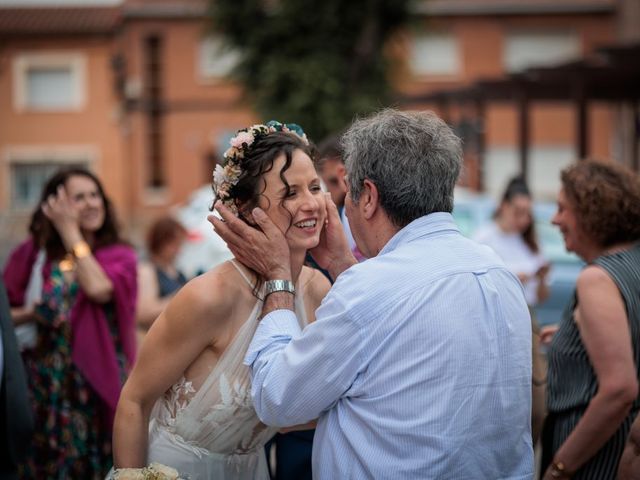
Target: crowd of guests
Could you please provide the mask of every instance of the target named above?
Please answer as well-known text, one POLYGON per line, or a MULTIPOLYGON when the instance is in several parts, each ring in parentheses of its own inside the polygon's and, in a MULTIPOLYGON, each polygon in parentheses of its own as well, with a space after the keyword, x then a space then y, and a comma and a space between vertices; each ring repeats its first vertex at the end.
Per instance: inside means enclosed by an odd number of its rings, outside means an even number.
POLYGON ((378 478, 406 471, 404 478, 463 476, 473 469, 480 478, 533 478, 533 444, 542 442, 541 479, 628 479, 640 477, 640 394, 640 176, 613 162, 580 161, 563 170, 554 224, 560 229, 567 249, 585 260, 573 297, 557 326, 541 334, 532 308, 547 299, 549 265, 536 236, 531 192, 521 177, 509 182, 491 223, 475 234, 474 241, 455 237, 450 212, 461 152, 455 135, 435 115, 402 113, 386 110, 321 145, 317 157, 299 126, 274 122, 240 130, 214 179, 215 206, 225 221, 211 219, 237 258, 189 282, 175 264, 188 233, 173 217, 160 217, 148 227, 145 261, 121 235, 111 202, 97 176, 81 168, 64 169, 48 180, 30 222, 28 238, 12 252, 4 268, 0 296, 2 388, 0 392, 0 477, 104 479, 115 462, 115 475, 157 460, 199 478, 269 478, 311 478, 312 460, 317 479, 342 474, 378 478), (405 410, 419 407, 417 393, 449 392, 408 422, 405 410), (13 328, 35 324, 35 341, 17 344, 13 328), (401 459, 399 443, 409 449, 425 445, 427 460, 401 459), (276 432, 275 465, 268 466, 264 446, 276 432), (383 295, 371 278, 398 285, 383 295), (423 338, 421 354, 408 348, 428 332, 438 338, 423 338), (431 382, 432 389, 418 390, 403 382, 431 382), (386 325, 368 322, 373 308, 386 325), (432 369, 447 370, 450 386, 432 369), (423 271, 429 270, 429 285, 420 285, 423 271), (488 351, 473 350, 481 337, 488 351), (352 322, 369 333, 347 330, 352 322), (372 160, 380 148, 387 148, 379 161, 372 160), (546 355, 540 353, 540 342, 549 343, 546 355), (502 415, 514 423, 494 424, 502 415), (475 361, 477 370, 459 372, 475 361), (292 310, 291 320, 277 312, 292 310))

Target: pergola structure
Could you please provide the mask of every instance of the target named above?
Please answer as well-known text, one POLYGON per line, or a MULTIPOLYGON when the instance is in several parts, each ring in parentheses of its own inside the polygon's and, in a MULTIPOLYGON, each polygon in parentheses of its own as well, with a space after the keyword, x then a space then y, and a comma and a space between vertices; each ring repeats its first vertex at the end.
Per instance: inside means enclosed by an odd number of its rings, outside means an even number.
MULTIPOLYGON (((511 74, 502 78, 477 81, 469 87, 439 91, 423 95, 416 95, 403 99, 408 102, 435 103, 447 121, 449 106, 453 104, 472 104, 481 126, 484 123, 486 104, 490 102, 511 102, 518 106, 518 144, 521 173, 527 176, 530 139, 530 106, 532 102, 551 101, 569 102, 574 105, 576 124, 576 154, 579 159, 587 158, 589 102, 596 101, 623 104, 629 104, 633 113, 633 132, 631 136, 631 165, 634 170, 640 170, 638 143, 640 136, 640 43, 602 48, 597 53, 584 59, 548 67, 531 68, 520 73, 511 74)), ((484 147, 483 129, 480 127, 476 133, 476 145, 479 162, 483 165, 484 147)))

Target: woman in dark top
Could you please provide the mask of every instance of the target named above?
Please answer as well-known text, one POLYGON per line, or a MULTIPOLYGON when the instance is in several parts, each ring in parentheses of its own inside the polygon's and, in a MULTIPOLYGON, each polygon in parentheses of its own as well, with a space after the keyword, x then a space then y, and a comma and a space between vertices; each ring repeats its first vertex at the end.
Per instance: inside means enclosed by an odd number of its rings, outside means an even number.
POLYGON ((576 253, 588 263, 579 275, 573 300, 567 308, 549 349, 548 392, 548 418, 545 425, 543 463, 544 479, 572 478, 605 480, 614 478, 630 427, 640 407, 638 396, 640 349, 640 181, 638 175, 620 166, 589 161, 573 165, 562 172, 562 187, 558 199, 558 210, 552 222, 562 231, 567 249, 576 253))
POLYGON ((138 270, 139 293, 136 318, 138 327, 138 344, 142 341, 144 335, 154 321, 164 309, 174 295, 187 281, 186 276, 175 267, 176 259, 187 236, 187 232, 183 225, 172 217, 164 216, 154 221, 147 232, 147 248, 149 255, 149 261, 141 263, 138 270))

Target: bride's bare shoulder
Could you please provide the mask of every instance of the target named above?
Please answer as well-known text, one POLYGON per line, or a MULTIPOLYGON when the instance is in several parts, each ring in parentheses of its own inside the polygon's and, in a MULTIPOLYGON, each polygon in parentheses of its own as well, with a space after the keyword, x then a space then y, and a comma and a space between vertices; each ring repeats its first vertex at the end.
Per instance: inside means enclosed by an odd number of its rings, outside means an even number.
POLYGON ((234 308, 235 304, 247 295, 249 288, 246 282, 242 278, 236 267, 231 262, 227 261, 215 268, 196 277, 188 282, 176 295, 170 306, 181 308, 191 315, 213 318, 227 318, 234 308))

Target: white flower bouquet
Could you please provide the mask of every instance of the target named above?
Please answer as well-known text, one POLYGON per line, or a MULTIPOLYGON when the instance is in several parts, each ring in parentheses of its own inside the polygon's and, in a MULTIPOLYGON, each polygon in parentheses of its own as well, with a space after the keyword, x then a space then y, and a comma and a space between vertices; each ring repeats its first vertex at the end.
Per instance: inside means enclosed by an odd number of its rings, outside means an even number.
POLYGON ((149 465, 149 466, 141 468, 120 468, 113 470, 113 473, 111 477, 114 480, 180 480, 178 471, 172 468, 162 464, 154 462, 149 465))

